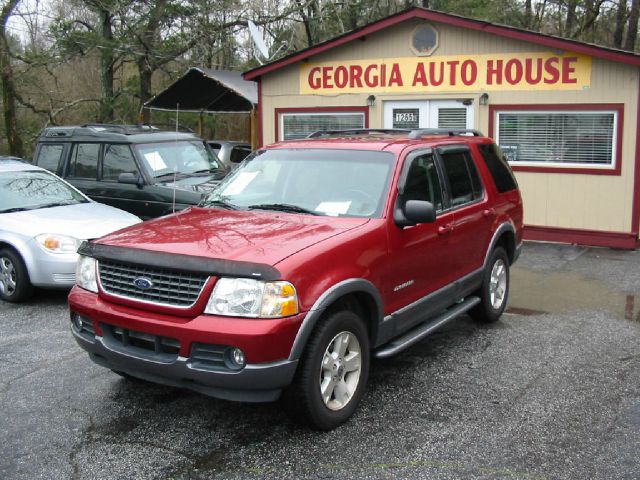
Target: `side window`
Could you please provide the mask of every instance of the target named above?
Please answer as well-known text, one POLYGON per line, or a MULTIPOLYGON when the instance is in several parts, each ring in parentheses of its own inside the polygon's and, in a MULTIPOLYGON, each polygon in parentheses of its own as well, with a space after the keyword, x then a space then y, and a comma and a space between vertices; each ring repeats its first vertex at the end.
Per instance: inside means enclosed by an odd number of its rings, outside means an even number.
POLYGON ((54 173, 57 173, 60 161, 64 148, 64 146, 60 144, 42 144, 40 147, 37 159, 37 165, 54 173))
POLYGON ((97 167, 100 149, 100 144, 74 144, 68 175, 69 177, 87 179, 97 179, 97 167))
POLYGON ((117 181, 120 174, 123 173, 138 173, 138 169, 131 151, 129 145, 106 145, 102 168, 102 179, 105 180, 117 181))
POLYGON ((221 144, 217 143, 209 143, 209 145, 213 152, 217 155, 218 155, 221 149, 221 144))
POLYGON ((494 181, 494 182, 499 193, 503 193, 517 188, 517 183, 511 170, 499 147, 494 144, 485 144, 478 146, 480 152, 494 181))
POLYGON ((414 200, 425 200, 431 202, 437 211, 443 211, 442 191, 435 163, 431 154, 427 154, 414 158, 409 168, 403 196, 403 201, 414 200))
POLYGON ((247 157, 251 152, 250 148, 245 147, 241 146, 237 146, 232 149, 230 156, 230 163, 239 163, 247 157))
POLYGON ((461 151, 448 152, 444 151, 441 155, 443 166, 449 181, 450 194, 451 200, 451 206, 454 207, 470 202, 482 196, 482 185, 477 171, 467 152, 461 151))

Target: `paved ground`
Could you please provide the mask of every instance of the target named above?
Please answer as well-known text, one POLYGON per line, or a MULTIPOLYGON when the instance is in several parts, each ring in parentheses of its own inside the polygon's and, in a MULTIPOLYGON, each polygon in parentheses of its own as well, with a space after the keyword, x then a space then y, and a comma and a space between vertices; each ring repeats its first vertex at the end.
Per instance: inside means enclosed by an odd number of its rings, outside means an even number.
POLYGON ((639 479, 640 471, 640 253, 529 243, 512 275, 510 310, 499 323, 483 328, 462 317, 432 337, 391 360, 374 362, 368 393, 354 419, 331 433, 316 433, 293 423, 278 404, 246 405, 220 401, 184 391, 127 381, 91 363, 69 334, 64 293, 41 292, 34 301, 21 305, 0 304, 0 479, 148 479, 155 478, 188 479, 212 478, 231 479, 639 479))

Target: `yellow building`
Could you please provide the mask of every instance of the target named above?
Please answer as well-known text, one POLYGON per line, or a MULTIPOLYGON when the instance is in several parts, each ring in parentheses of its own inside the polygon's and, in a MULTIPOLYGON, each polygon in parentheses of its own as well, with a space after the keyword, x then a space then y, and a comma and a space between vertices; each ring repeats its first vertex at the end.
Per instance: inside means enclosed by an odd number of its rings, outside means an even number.
POLYGON ((640 146, 637 136, 640 94, 639 55, 423 9, 416 7, 244 73, 244 79, 258 81, 258 132, 260 144, 299 138, 321 129, 376 128, 475 128, 494 138, 509 159, 519 181, 525 205, 525 238, 622 248, 636 248, 640 223, 640 146))

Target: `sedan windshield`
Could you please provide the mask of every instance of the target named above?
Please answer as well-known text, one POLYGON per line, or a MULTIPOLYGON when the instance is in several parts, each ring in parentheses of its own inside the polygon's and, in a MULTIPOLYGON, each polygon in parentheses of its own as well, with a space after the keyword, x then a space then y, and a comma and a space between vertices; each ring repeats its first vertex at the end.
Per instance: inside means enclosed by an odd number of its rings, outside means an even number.
POLYGON ((148 144, 141 144, 136 146, 139 156, 146 165, 148 170, 154 178, 167 175, 207 173, 222 169, 224 169, 211 151, 207 149, 202 141, 181 140, 177 141, 148 144))
POLYGON ((394 158, 391 153, 370 151, 317 149, 275 149, 257 152, 250 156, 213 191, 206 197, 200 206, 218 208, 242 208, 285 211, 292 213, 337 216, 368 217, 379 217, 383 208, 394 158))
POLYGON ((0 178, 0 213, 27 210, 89 202, 83 195, 53 175, 47 172, 29 170, 27 171, 15 171, 3 172, 0 178))

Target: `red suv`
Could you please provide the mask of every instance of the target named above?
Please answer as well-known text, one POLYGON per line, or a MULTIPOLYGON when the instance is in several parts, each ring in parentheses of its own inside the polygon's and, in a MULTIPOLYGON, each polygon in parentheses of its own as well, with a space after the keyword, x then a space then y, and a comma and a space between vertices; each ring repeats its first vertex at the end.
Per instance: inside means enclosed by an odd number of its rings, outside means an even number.
POLYGON ((365 390, 371 357, 386 358, 417 342, 444 323, 466 312, 479 321, 495 322, 506 308, 510 266, 518 257, 522 240, 522 203, 517 184, 498 146, 475 131, 416 130, 412 131, 362 131, 320 132, 307 139, 274 144, 253 154, 196 207, 123 230, 80 246, 76 285, 69 296, 72 331, 79 345, 87 351, 93 361, 122 375, 185 388, 223 399, 246 401, 272 401, 283 395, 305 421, 317 429, 332 429, 353 414, 365 390))

